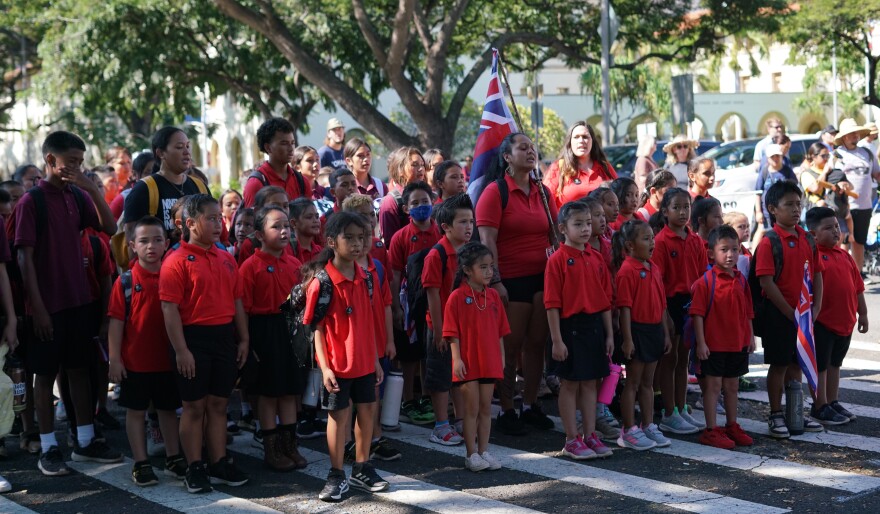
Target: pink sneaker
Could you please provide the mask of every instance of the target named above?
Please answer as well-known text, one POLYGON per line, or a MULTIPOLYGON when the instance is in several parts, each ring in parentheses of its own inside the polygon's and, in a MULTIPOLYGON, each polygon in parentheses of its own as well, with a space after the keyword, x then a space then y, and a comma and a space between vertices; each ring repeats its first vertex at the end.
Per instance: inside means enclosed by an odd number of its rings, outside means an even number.
POLYGON ((585 444, 600 458, 605 458, 610 457, 614 452, 602 442, 598 434, 595 432, 585 439, 585 444))
POLYGON ((587 460, 597 458, 597 453, 588 447, 584 441, 582 436, 578 435, 574 440, 567 441, 561 453, 564 455, 576 460, 587 460))

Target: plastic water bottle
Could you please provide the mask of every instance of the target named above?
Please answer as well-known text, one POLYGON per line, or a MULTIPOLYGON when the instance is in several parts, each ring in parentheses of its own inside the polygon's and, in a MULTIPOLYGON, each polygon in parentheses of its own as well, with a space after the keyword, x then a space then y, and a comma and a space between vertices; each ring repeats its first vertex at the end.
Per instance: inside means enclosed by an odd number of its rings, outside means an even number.
POLYGON ((786 417, 787 427, 791 435, 800 435, 804 433, 803 395, 802 386, 800 382, 792 380, 786 385, 786 417))
POLYGON ((7 373, 13 383, 13 411, 17 413, 25 409, 27 398, 26 393, 25 370, 20 358, 13 354, 7 359, 7 373))
POLYGON ((597 397, 598 402, 606 405, 610 405, 614 397, 619 379, 622 371, 622 367, 609 361, 609 368, 610 372, 608 376, 603 379, 600 386, 597 397))
POLYGON ((386 377, 384 381, 385 386, 380 419, 380 423, 384 426, 396 426, 399 420, 400 406, 402 397, 403 385, 404 381, 401 372, 392 371, 386 377))

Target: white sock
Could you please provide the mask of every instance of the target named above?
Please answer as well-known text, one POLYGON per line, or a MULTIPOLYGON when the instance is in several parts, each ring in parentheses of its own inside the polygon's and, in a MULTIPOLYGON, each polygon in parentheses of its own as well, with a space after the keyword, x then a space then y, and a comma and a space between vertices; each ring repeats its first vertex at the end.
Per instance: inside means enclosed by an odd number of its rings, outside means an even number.
POLYGON ((522 406, 522 412, 524 412, 530 409, 531 409, 531 404, 523 403, 522 406))
POLYGON ((242 402, 241 405, 241 415, 244 416, 248 415, 251 411, 251 406, 249 402, 242 402))
POLYGON ((255 431, 259 431, 261 428, 259 420, 255 420, 255 431))
POLYGON ((81 448, 88 446, 92 441, 95 435, 94 430, 94 425, 89 424, 87 425, 77 426, 77 440, 81 448))
POLYGON ((58 443, 54 432, 51 432, 47 434, 40 434, 41 447, 41 451, 43 454, 47 453, 49 449, 53 446, 57 447, 58 443))

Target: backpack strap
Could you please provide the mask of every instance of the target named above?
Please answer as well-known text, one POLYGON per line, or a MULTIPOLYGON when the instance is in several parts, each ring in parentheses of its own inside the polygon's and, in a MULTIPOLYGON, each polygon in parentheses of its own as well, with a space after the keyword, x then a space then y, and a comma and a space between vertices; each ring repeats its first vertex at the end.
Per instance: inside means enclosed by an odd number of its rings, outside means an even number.
POLYGON ((144 182, 148 190, 148 213, 152 216, 158 216, 160 196, 159 196, 158 185, 154 176, 150 175, 142 179, 144 182))
POLYGON ((305 187, 305 183, 303 175, 299 172, 295 170, 292 170, 295 178, 296 178, 299 189, 300 195, 304 197, 306 194, 305 187))
POLYGON ((200 194, 210 194, 208 189, 204 182, 203 182, 198 178, 192 176, 188 176, 187 178, 195 183, 198 189, 200 194))
POLYGON ((269 185, 268 180, 263 173, 258 170, 259 169, 254 169, 250 175, 248 176, 248 180, 257 179, 264 187, 269 185))
POLYGON ((783 249, 782 242, 778 234, 772 229, 765 232, 765 237, 769 238, 774 264, 774 282, 777 281, 781 273, 783 265, 783 249))
POLYGON ((445 248, 442 244, 438 242, 432 247, 437 251, 440 258, 441 264, 441 277, 445 275, 448 256, 445 248))
POLYGON ((708 281, 707 275, 712 274, 712 280, 709 299, 704 319, 707 319, 713 303, 716 281, 717 278, 714 271, 707 271, 703 276, 704 282, 706 282, 707 287, 709 286, 708 281))
POLYGON ((123 289, 125 304, 125 317, 127 321, 130 316, 131 309, 133 285, 132 280, 132 273, 130 269, 120 274, 120 282, 123 289))
POLYGON ((44 193, 40 187, 35 186, 28 190, 28 193, 33 200, 36 218, 36 230, 37 234, 45 232, 48 222, 48 217, 45 197, 44 193))
POLYGON ((85 222, 83 214, 84 214, 85 202, 84 194, 82 190, 75 186, 69 185, 68 187, 74 197, 75 202, 80 216, 80 231, 87 227, 85 227, 85 222))
POLYGON ((372 258, 373 263, 376 268, 380 285, 385 279, 385 272, 384 267, 380 261, 376 258, 372 258))
POLYGON ((90 234, 89 239, 92 251, 92 260, 91 264, 94 269, 97 277, 100 263, 103 259, 102 243, 99 237, 91 235, 90 234))
POLYGON ((365 279, 367 286, 368 291, 370 300, 372 303, 374 286, 374 281, 372 273, 367 270, 364 270, 365 274, 365 279))

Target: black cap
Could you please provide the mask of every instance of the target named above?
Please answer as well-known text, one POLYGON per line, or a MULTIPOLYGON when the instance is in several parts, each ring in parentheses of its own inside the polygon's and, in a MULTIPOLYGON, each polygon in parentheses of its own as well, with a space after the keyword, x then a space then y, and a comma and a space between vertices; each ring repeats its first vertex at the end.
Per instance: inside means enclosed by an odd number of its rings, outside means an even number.
POLYGON ((828 133, 833 135, 837 135, 838 131, 833 124, 829 124, 823 129, 822 133, 828 133))

